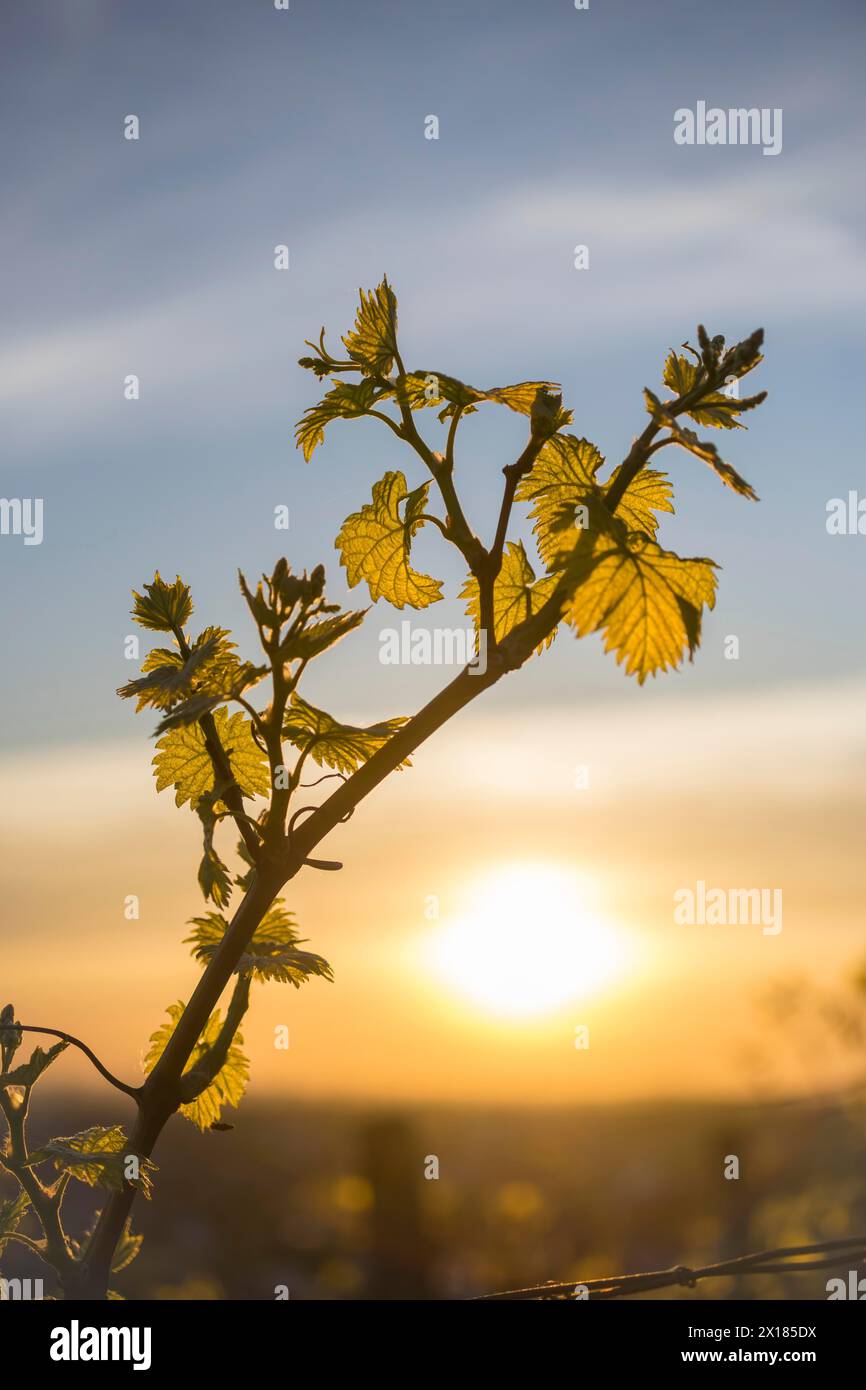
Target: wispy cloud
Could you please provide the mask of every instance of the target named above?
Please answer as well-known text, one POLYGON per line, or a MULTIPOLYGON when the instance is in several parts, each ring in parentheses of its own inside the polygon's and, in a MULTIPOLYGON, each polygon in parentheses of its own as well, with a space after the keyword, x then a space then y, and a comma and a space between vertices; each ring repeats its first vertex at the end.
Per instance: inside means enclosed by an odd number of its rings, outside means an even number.
MULTIPOLYGON (((523 346, 568 345, 576 331, 601 343, 667 319, 675 302, 679 322, 701 314, 772 316, 776 322, 803 323, 815 318, 856 321, 866 302, 866 244, 857 215, 862 200, 842 176, 848 155, 817 150, 786 167, 702 170, 687 181, 654 178, 617 185, 608 180, 506 181, 450 208, 447 218, 434 219, 422 202, 396 199, 358 207, 339 222, 304 226, 303 238, 292 246, 293 267, 284 278, 270 268, 271 245, 236 227, 181 282, 157 286, 154 298, 143 300, 139 292, 10 343, 0 353, 0 395, 10 433, 48 441, 73 427, 87 431, 105 418, 127 372, 137 371, 165 420, 195 412, 195 386, 206 385, 208 404, 221 419, 272 400, 288 353, 334 309, 345 317, 349 286, 367 267, 370 279, 386 267, 400 288, 407 321, 423 324, 429 352, 443 350, 457 328, 484 331, 487 343, 520 324, 523 346), (590 246, 590 271, 573 270, 573 246, 580 242, 590 246), (49 380, 56 410, 32 413, 49 380), (417 273, 417 248, 424 248, 424 274, 417 273)), ((268 172, 262 166, 247 187, 251 197, 268 172)), ((202 191, 202 200, 213 213, 213 191, 202 191)))

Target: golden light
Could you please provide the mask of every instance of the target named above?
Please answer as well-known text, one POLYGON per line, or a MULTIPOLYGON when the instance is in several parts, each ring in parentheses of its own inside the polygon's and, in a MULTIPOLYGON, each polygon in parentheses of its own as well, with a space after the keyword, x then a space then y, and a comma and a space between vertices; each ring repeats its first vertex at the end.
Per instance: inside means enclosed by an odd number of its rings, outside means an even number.
POLYGON ((431 944, 432 963, 438 974, 467 997, 492 1012, 514 1016, 529 1016, 553 1011, 569 1002, 591 996, 621 972, 626 956, 624 939, 613 926, 599 922, 592 909, 592 887, 577 873, 548 864, 506 865, 476 883, 467 912, 442 926, 431 944))

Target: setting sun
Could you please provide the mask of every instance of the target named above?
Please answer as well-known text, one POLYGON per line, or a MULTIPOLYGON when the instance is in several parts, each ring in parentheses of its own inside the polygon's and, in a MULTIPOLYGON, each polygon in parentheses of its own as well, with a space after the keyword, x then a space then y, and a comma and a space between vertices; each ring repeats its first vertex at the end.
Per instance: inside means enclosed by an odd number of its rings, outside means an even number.
POLYGON ((626 954, 621 936, 612 926, 600 922, 591 909, 592 889, 580 875, 549 864, 511 865, 489 873, 475 884, 466 910, 444 925, 431 946, 436 972, 471 1000, 494 1013, 527 1016, 550 1012, 572 999, 586 998, 621 972, 626 954))

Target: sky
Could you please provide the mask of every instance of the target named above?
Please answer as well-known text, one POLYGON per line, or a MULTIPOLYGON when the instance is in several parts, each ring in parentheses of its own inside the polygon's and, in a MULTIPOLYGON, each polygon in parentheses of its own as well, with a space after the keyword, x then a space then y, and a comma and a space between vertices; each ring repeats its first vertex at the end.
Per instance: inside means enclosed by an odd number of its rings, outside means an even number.
MULTIPOLYGON (((291 893, 311 945, 334 960, 336 984, 261 993, 250 1035, 256 1085, 314 1094, 552 1100, 748 1090, 755 1076, 737 1063, 761 988, 791 972, 842 977, 859 950, 856 870, 864 762, 862 605, 865 537, 827 534, 827 503, 863 486, 859 409, 866 274, 862 185, 864 14, 858 3, 601 3, 358 4, 294 0, 284 13, 265 1, 10 3, 0 19, 0 236, 0 497, 44 499, 43 544, 1 535, 0 905, 3 977, 20 1017, 87 1032, 124 1072, 132 1071, 163 1006, 189 990, 196 973, 179 941, 197 901, 195 823, 150 786, 151 724, 113 693, 137 671, 124 656, 131 590, 159 570, 190 582, 201 624, 244 625, 235 570, 268 571, 284 550, 295 569, 326 563, 331 597, 353 604, 332 542, 385 470, 414 464, 376 420, 335 424, 310 465, 293 449, 293 424, 318 391, 295 361, 324 323, 334 344, 351 325, 358 289, 388 275, 399 297, 403 357, 487 387, 530 378, 560 380, 575 428, 616 464, 642 426, 641 388, 659 388, 663 357, 703 323, 733 341, 764 325, 767 355, 755 383, 771 395, 727 449, 762 501, 735 497, 693 456, 666 452, 678 509, 662 526, 662 543, 721 564, 719 595, 694 664, 637 688, 594 639, 561 634, 551 651, 483 697, 327 843, 347 861, 342 875, 301 877, 291 893), (540 896, 525 946, 576 897, 618 959, 605 983, 528 1019, 498 1014, 442 971, 442 934, 485 913, 476 900, 516 868, 540 896), (785 929, 673 927, 671 893, 695 882, 783 887, 785 929), (782 151, 675 144, 674 112, 697 104, 782 110, 782 151), (581 1059, 573 1035, 590 1011, 593 1045, 581 1059), (277 1057, 269 1037, 285 1017, 293 1048, 277 1057), (126 894, 141 895, 141 921, 123 920, 126 894), (273 529, 278 505, 290 508, 289 534, 273 529), (140 377, 140 399, 123 399, 127 374, 140 377), (122 138, 127 115, 139 116, 140 139, 122 138), (574 269, 575 245, 589 246, 589 269, 574 269), (278 244, 289 246, 290 269, 273 267, 278 244)), ((348 721, 412 712, 448 678, 440 667, 382 667, 379 634, 405 617, 383 606, 311 674, 307 696, 348 721)), ((464 424, 458 458, 467 511, 482 536, 493 534, 500 467, 522 449, 524 421, 490 405, 464 424)), ((451 597, 418 625, 464 626, 458 570, 429 527, 417 541, 417 564, 446 580, 451 597)))

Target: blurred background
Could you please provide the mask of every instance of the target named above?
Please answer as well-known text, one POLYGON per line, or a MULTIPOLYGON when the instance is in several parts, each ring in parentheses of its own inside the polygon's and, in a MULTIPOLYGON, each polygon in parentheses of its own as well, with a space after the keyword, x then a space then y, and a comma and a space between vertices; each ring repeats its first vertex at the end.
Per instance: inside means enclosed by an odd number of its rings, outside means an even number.
MULTIPOLYGON (((332 347, 352 323, 359 285, 395 284, 406 365, 447 371, 482 387, 547 376, 561 381, 575 424, 615 465, 642 424, 641 387, 659 388, 663 357, 703 323, 733 340, 764 325, 768 357, 753 379, 771 398, 726 448, 763 500, 737 498, 691 455, 666 452, 678 513, 662 523, 661 544, 720 562, 719 597, 694 665, 637 688, 591 638, 576 645, 570 633, 452 723, 322 847, 346 868, 294 881, 289 902, 312 946, 333 963, 335 984, 257 987, 244 1031, 253 1077, 233 1132, 203 1136, 175 1121, 159 1144, 156 1199, 136 1215, 146 1247, 118 1284, 129 1297, 330 1297, 457 1297, 511 1285, 713 1260, 769 1245, 831 1238, 864 1229, 862 828, 864 821, 863 535, 828 535, 827 504, 861 485, 860 369, 866 287, 862 181, 864 14, 855 1, 706 2, 421 4, 296 0, 283 12, 269 3, 8 3, 1 19, 0 495, 44 500, 43 544, 0 536, 0 990, 24 1022, 72 1030, 131 1081, 167 1004, 188 996, 199 971, 180 942, 200 905, 196 818, 153 791, 151 723, 113 695, 139 668, 125 657, 130 592, 160 570, 192 584, 197 621, 235 627, 242 655, 253 655, 235 572, 327 563, 330 598, 353 605, 332 539, 386 469, 414 467, 377 421, 336 422, 310 466, 293 450, 292 425, 319 392, 295 361, 324 322, 332 347), (783 110, 783 150, 674 145, 674 111, 706 104, 783 110), (698 885, 781 892, 782 925, 676 925, 674 894, 698 885), (289 533, 273 529, 277 506, 290 507, 289 533), (139 141, 122 138, 129 113, 140 117, 139 141), (140 399, 123 399, 127 374, 140 377, 140 399), (729 1154, 740 1156, 739 1180, 722 1177, 729 1154), (289 246, 290 269, 274 269, 276 246, 289 246), (575 246, 589 247, 589 269, 575 270, 575 246)), ((381 664, 381 634, 407 617, 382 606, 310 675, 306 697, 348 722, 412 713, 450 677, 449 669, 381 664)), ((524 421, 491 404, 463 424, 458 459, 468 515, 483 537, 493 533, 501 466, 522 449, 524 421)), ((69 1050, 36 1093, 35 1137, 127 1118, 83 1059, 69 1050)), ((414 557, 450 594, 413 626, 466 627, 457 569, 426 529, 414 557)), ((825 1296, 819 1276, 710 1284, 687 1296, 825 1296)))

